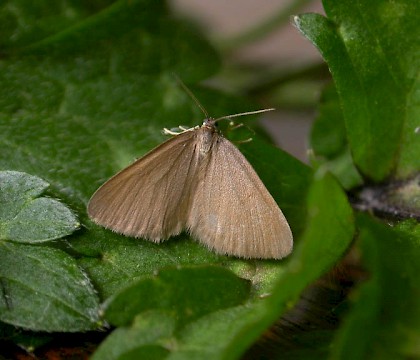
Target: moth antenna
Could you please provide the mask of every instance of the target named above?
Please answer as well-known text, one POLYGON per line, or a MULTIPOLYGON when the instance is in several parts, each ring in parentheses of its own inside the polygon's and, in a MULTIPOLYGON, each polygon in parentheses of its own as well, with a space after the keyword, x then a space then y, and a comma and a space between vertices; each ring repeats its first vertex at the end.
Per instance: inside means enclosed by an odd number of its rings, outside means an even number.
POLYGON ((224 116, 216 119, 213 121, 215 122, 226 119, 231 119, 237 117, 243 116, 256 114, 263 113, 276 110, 273 108, 267 108, 269 109, 264 109, 260 110, 247 112, 236 114, 224 116))
MULTIPOLYGON (((204 114, 206 119, 210 119, 209 113, 207 111, 204 107, 192 92, 178 76, 174 73, 173 74, 173 75, 179 84, 184 90, 191 98, 196 104, 204 114)), ((264 109, 260 110, 241 113, 224 116, 213 120, 211 121, 215 122, 226 119, 230 119, 242 116, 257 114, 276 110, 273 108, 267 108, 269 109, 264 109)))
POLYGON ((207 111, 204 107, 192 92, 184 83, 176 74, 173 74, 173 75, 179 84, 189 96, 190 96, 197 106, 198 106, 205 116, 206 119, 209 119, 210 117, 207 111))

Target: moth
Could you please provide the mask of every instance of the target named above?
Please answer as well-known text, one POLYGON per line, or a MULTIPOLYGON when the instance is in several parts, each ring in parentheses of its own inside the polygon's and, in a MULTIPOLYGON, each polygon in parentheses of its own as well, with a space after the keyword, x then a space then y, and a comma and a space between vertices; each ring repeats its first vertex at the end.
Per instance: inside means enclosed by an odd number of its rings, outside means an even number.
POLYGON ((158 146, 104 183, 94 194, 88 204, 87 211, 90 218, 96 223, 115 232, 129 236, 146 239, 158 243, 184 231, 215 252, 243 258, 280 259, 291 253, 293 246, 293 236, 288 223, 281 210, 252 167, 236 146, 219 133, 216 124, 219 120, 274 110, 268 109, 226 116, 214 120, 190 91, 186 89, 206 116, 203 125, 185 130, 177 134, 167 130, 173 137, 158 146))

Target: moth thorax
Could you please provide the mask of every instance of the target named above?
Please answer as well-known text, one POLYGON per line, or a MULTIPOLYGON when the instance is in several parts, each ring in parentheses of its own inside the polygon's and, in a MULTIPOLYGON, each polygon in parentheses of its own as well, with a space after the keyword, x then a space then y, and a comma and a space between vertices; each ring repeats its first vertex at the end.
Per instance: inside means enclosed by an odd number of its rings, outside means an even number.
POLYGON ((211 149, 213 145, 214 140, 214 136, 217 136, 217 133, 214 127, 205 125, 203 125, 197 132, 197 146, 199 150, 202 155, 206 155, 211 149))

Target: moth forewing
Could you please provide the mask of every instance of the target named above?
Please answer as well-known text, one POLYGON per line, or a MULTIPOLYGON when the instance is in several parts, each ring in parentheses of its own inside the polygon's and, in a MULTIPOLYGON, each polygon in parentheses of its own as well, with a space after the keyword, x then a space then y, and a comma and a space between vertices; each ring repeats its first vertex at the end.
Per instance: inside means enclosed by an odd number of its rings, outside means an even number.
POLYGON ((187 215, 198 161, 194 157, 194 132, 185 132, 166 141, 126 168, 115 175, 98 189, 91 198, 88 205, 88 215, 96 223, 114 231, 129 236, 140 237, 157 242, 178 234, 185 228, 185 219, 187 215))
POLYGON ((198 185, 189 214, 188 227, 193 236, 217 252, 248 258, 272 258, 279 259, 285 257, 291 252, 293 245, 293 238, 289 225, 277 204, 247 160, 234 145, 220 135, 216 135, 213 139, 212 147, 204 166, 198 173, 198 185))

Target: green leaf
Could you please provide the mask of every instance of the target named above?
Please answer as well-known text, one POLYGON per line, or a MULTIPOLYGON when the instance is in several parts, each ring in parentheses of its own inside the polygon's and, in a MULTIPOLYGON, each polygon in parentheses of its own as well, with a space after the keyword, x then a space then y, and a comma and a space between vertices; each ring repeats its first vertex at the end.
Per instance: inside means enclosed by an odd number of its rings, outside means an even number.
POLYGON ((368 1, 334 1, 324 0, 324 7, 328 18, 315 14, 306 14, 295 17, 295 23, 299 30, 317 47, 328 64, 336 85, 343 111, 349 143, 355 163, 364 175, 376 181, 382 181, 394 171, 398 177, 406 177, 418 170, 418 162, 417 155, 420 151, 417 128, 419 115, 419 79, 417 74, 420 63, 417 46, 417 15, 420 10, 418 2, 404 0, 385 2, 380 0, 368 1))
POLYGON ((250 282, 235 276, 231 271, 215 266, 196 266, 161 270, 158 274, 141 279, 121 291, 110 299, 105 308, 105 319, 115 326, 129 324, 136 315, 150 309, 162 309, 173 312, 179 326, 205 314, 224 308, 230 307, 240 304, 249 296, 250 282))
POLYGON ((136 317, 131 327, 127 328, 123 327, 117 329, 102 343, 93 356, 91 360, 108 360, 117 359, 121 360, 152 359, 162 359, 167 358, 167 354, 171 343, 171 338, 175 329, 175 320, 169 315, 163 312, 151 311, 142 314, 136 317))
POLYGON ((83 331, 98 327, 99 323, 98 311, 99 307, 97 296, 89 280, 77 265, 75 260, 61 250, 45 247, 15 244, 8 242, 0 242, 0 320, 13 325, 37 331, 83 331))
POLYGON ((244 329, 252 328, 253 325, 258 325, 261 320, 259 316, 264 316, 265 312, 261 303, 255 303, 249 306, 241 306, 212 313, 188 325, 179 333, 178 346, 167 358, 173 360, 189 359, 193 360, 197 359, 235 359, 240 358, 240 354, 252 343, 247 339, 239 339, 244 329))
POLYGON ((59 31, 75 24, 85 18, 93 14, 111 2, 98 0, 87 3, 81 3, 74 1, 69 2, 65 5, 47 0, 40 0, 36 2, 26 1, 25 0, 17 1, 3 1, 0 10, 0 22, 1 26, 0 37, 0 45, 2 49, 6 49, 16 47, 21 47, 41 40, 59 31))
POLYGON ((0 173, 0 240, 11 240, 16 242, 29 243, 38 243, 60 238, 70 234, 78 228, 79 224, 73 213, 65 206, 58 201, 50 198, 43 197, 39 197, 48 188, 49 184, 37 177, 29 175, 25 173, 12 171, 4 171, 0 173))
MULTIPOLYGON (((97 12, 91 13, 89 17, 82 16, 93 10, 89 5, 85 5, 83 9, 80 5, 79 13, 74 16, 71 23, 65 24, 54 23, 55 26, 49 26, 48 29, 49 34, 43 38, 22 49, 24 53, 53 53, 60 56, 67 52, 72 53, 81 49, 86 50, 100 42, 106 41, 110 37, 116 37, 123 36, 132 30, 134 24, 146 31, 159 26, 160 17, 157 16, 153 17, 149 16, 149 12, 160 14, 164 14, 164 1, 142 0, 134 0, 129 2, 121 1, 105 2, 96 8, 97 12), (69 25, 64 28, 63 25, 69 25)), ((72 12, 71 4, 66 10, 72 12)))
POLYGON ((347 142, 345 124, 342 111, 339 102, 339 98, 336 90, 333 84, 328 84, 323 90, 318 108, 318 115, 312 127, 310 136, 311 146, 317 155, 319 155, 331 158, 345 151, 348 144, 347 142))
POLYGON ((318 110, 319 113, 313 125, 310 138, 312 150, 314 154, 315 158, 314 162, 317 167, 322 166, 337 177, 344 188, 348 190, 357 186, 361 185, 363 181, 353 162, 347 140, 343 115, 339 103, 338 95, 334 86, 329 85, 325 88, 322 94, 320 104, 318 110))
POLYGON ((78 259, 78 263, 86 270, 95 283, 96 287, 104 299, 109 297, 130 284, 135 280, 141 277, 154 274, 157 270, 170 266, 177 266, 181 267, 187 265, 214 263, 222 262, 226 258, 210 252, 205 248, 184 235, 174 238, 163 244, 155 244, 147 241, 119 236, 106 230, 98 229, 97 231, 91 230, 90 234, 79 238, 72 241, 72 245, 85 256, 78 259), (94 242, 88 241, 94 238, 94 242))
POLYGON ((364 263, 370 274, 369 279, 358 288, 352 296, 353 304, 336 339, 332 353, 332 359, 353 359, 358 358, 385 359, 416 358, 420 356, 418 341, 420 334, 420 307, 418 301, 420 294, 418 283, 420 248, 420 226, 414 222, 407 222, 393 228, 375 221, 365 214, 358 217, 360 244, 364 263))

